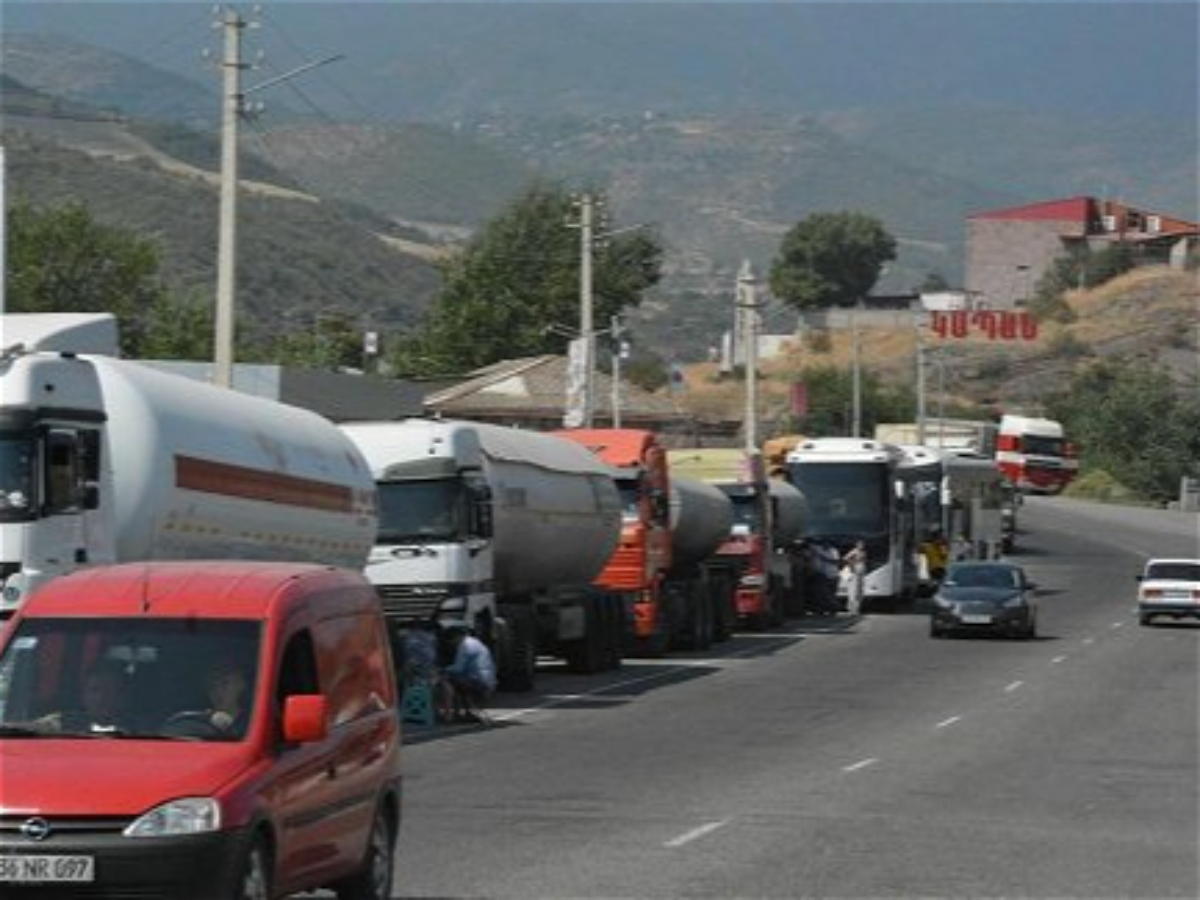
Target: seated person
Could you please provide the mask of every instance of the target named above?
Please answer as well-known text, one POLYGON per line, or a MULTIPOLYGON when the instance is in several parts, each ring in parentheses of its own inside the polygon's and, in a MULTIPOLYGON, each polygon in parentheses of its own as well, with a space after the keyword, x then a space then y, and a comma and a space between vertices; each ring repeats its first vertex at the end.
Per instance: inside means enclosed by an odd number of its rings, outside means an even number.
POLYGON ((186 709, 171 715, 161 728, 167 734, 208 739, 234 739, 243 737, 247 724, 249 701, 247 694, 250 681, 243 667, 231 657, 217 660, 205 673, 203 684, 206 705, 201 708, 186 709))
POLYGON ((129 725, 127 713, 128 699, 128 685, 121 665, 108 661, 99 661, 91 666, 84 675, 80 688, 78 705, 72 709, 51 713, 35 721, 37 726, 56 732, 89 732, 124 731, 129 725))
POLYGON ((245 731, 248 702, 246 696, 248 680, 242 668, 233 660, 227 659, 218 662, 209 672, 205 683, 210 703, 209 720, 219 731, 241 735, 245 731))
POLYGON ((444 623, 453 657, 452 662, 443 671, 441 711, 442 720, 479 721, 478 710, 495 691, 497 682, 494 661, 489 648, 480 640, 469 632, 469 627, 463 622, 444 623))

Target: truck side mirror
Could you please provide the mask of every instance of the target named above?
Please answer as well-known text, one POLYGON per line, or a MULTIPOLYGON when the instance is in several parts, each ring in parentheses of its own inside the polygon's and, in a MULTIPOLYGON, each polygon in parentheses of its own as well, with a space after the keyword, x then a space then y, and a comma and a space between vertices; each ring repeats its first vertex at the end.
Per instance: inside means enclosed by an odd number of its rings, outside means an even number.
POLYGON ((483 485, 477 485, 472 488, 471 499, 471 533, 475 536, 482 538, 491 538, 494 533, 494 526, 492 502, 492 495, 490 489, 483 485))

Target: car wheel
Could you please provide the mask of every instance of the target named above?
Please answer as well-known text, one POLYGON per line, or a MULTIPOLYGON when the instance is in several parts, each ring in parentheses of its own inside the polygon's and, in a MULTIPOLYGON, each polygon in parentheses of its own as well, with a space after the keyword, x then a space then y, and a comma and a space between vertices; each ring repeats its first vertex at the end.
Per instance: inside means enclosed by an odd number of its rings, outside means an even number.
POLYGON ((935 623, 931 621, 930 626, 930 635, 932 638, 939 639, 945 636, 944 630, 935 623))
POLYGON ((1139 616, 1139 624, 1142 626, 1150 626, 1152 623, 1152 616, 1148 614, 1143 614, 1139 616))
POLYGON ((252 843, 244 861, 234 900, 269 900, 272 896, 271 873, 271 857, 263 838, 258 838, 252 843))
POLYGON ((390 899, 394 870, 394 839, 391 822, 382 805, 375 816, 364 857, 360 869, 353 875, 334 887, 338 900, 386 900, 390 899))

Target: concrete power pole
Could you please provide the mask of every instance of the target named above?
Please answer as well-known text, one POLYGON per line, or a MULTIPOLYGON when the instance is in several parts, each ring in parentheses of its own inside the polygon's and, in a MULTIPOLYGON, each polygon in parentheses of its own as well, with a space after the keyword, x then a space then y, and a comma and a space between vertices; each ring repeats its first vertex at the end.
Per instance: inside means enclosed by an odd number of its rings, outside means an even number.
POLYGON ((753 453, 758 450, 758 411, 759 407, 757 369, 759 322, 759 308, 756 289, 757 285, 749 260, 744 260, 737 278, 736 302, 742 326, 741 331, 744 347, 746 390, 745 425, 745 448, 753 453))
POLYGON ((247 26, 245 20, 234 10, 226 9, 222 21, 224 32, 222 132, 217 288, 214 342, 214 383, 225 388, 232 387, 234 332, 234 300, 236 280, 236 242, 238 159, 238 125, 243 106, 241 83, 241 30, 247 26))
POLYGON ((591 194, 583 194, 580 203, 581 259, 580 274, 580 336, 584 343, 583 387, 582 393, 583 428, 592 428, 594 423, 595 344, 594 321, 593 280, 592 268, 594 247, 594 199, 591 194))

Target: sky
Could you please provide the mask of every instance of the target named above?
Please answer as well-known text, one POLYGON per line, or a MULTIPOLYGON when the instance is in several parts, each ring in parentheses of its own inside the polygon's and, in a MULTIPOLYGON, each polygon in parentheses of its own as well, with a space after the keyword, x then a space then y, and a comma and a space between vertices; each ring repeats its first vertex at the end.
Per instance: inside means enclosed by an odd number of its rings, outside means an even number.
MULTIPOLYGON (((610 86, 610 97, 645 86, 658 87, 662 96, 680 96, 688 90, 740 99, 788 97, 803 108, 980 103, 1049 112, 1197 118, 1199 25, 1197 2, 1100 2, 1093 0, 1046 2, 909 2, 805 2, 732 0, 519 2, 515 0, 333 3, 276 0, 262 4, 262 28, 247 32, 246 47, 264 51, 275 73, 335 53, 345 59, 321 74, 320 81, 390 116, 420 115, 420 108, 399 100, 399 76, 424 92, 456 89, 455 80, 467 84, 473 60, 504 76, 537 65, 548 73, 547 100, 572 88, 573 77, 586 87, 610 86)), ((53 31, 128 54, 203 82, 212 78, 199 54, 220 49, 210 2, 139 3, 2 0, 0 31, 53 31)), ((253 5, 236 4, 250 18, 253 5)))

